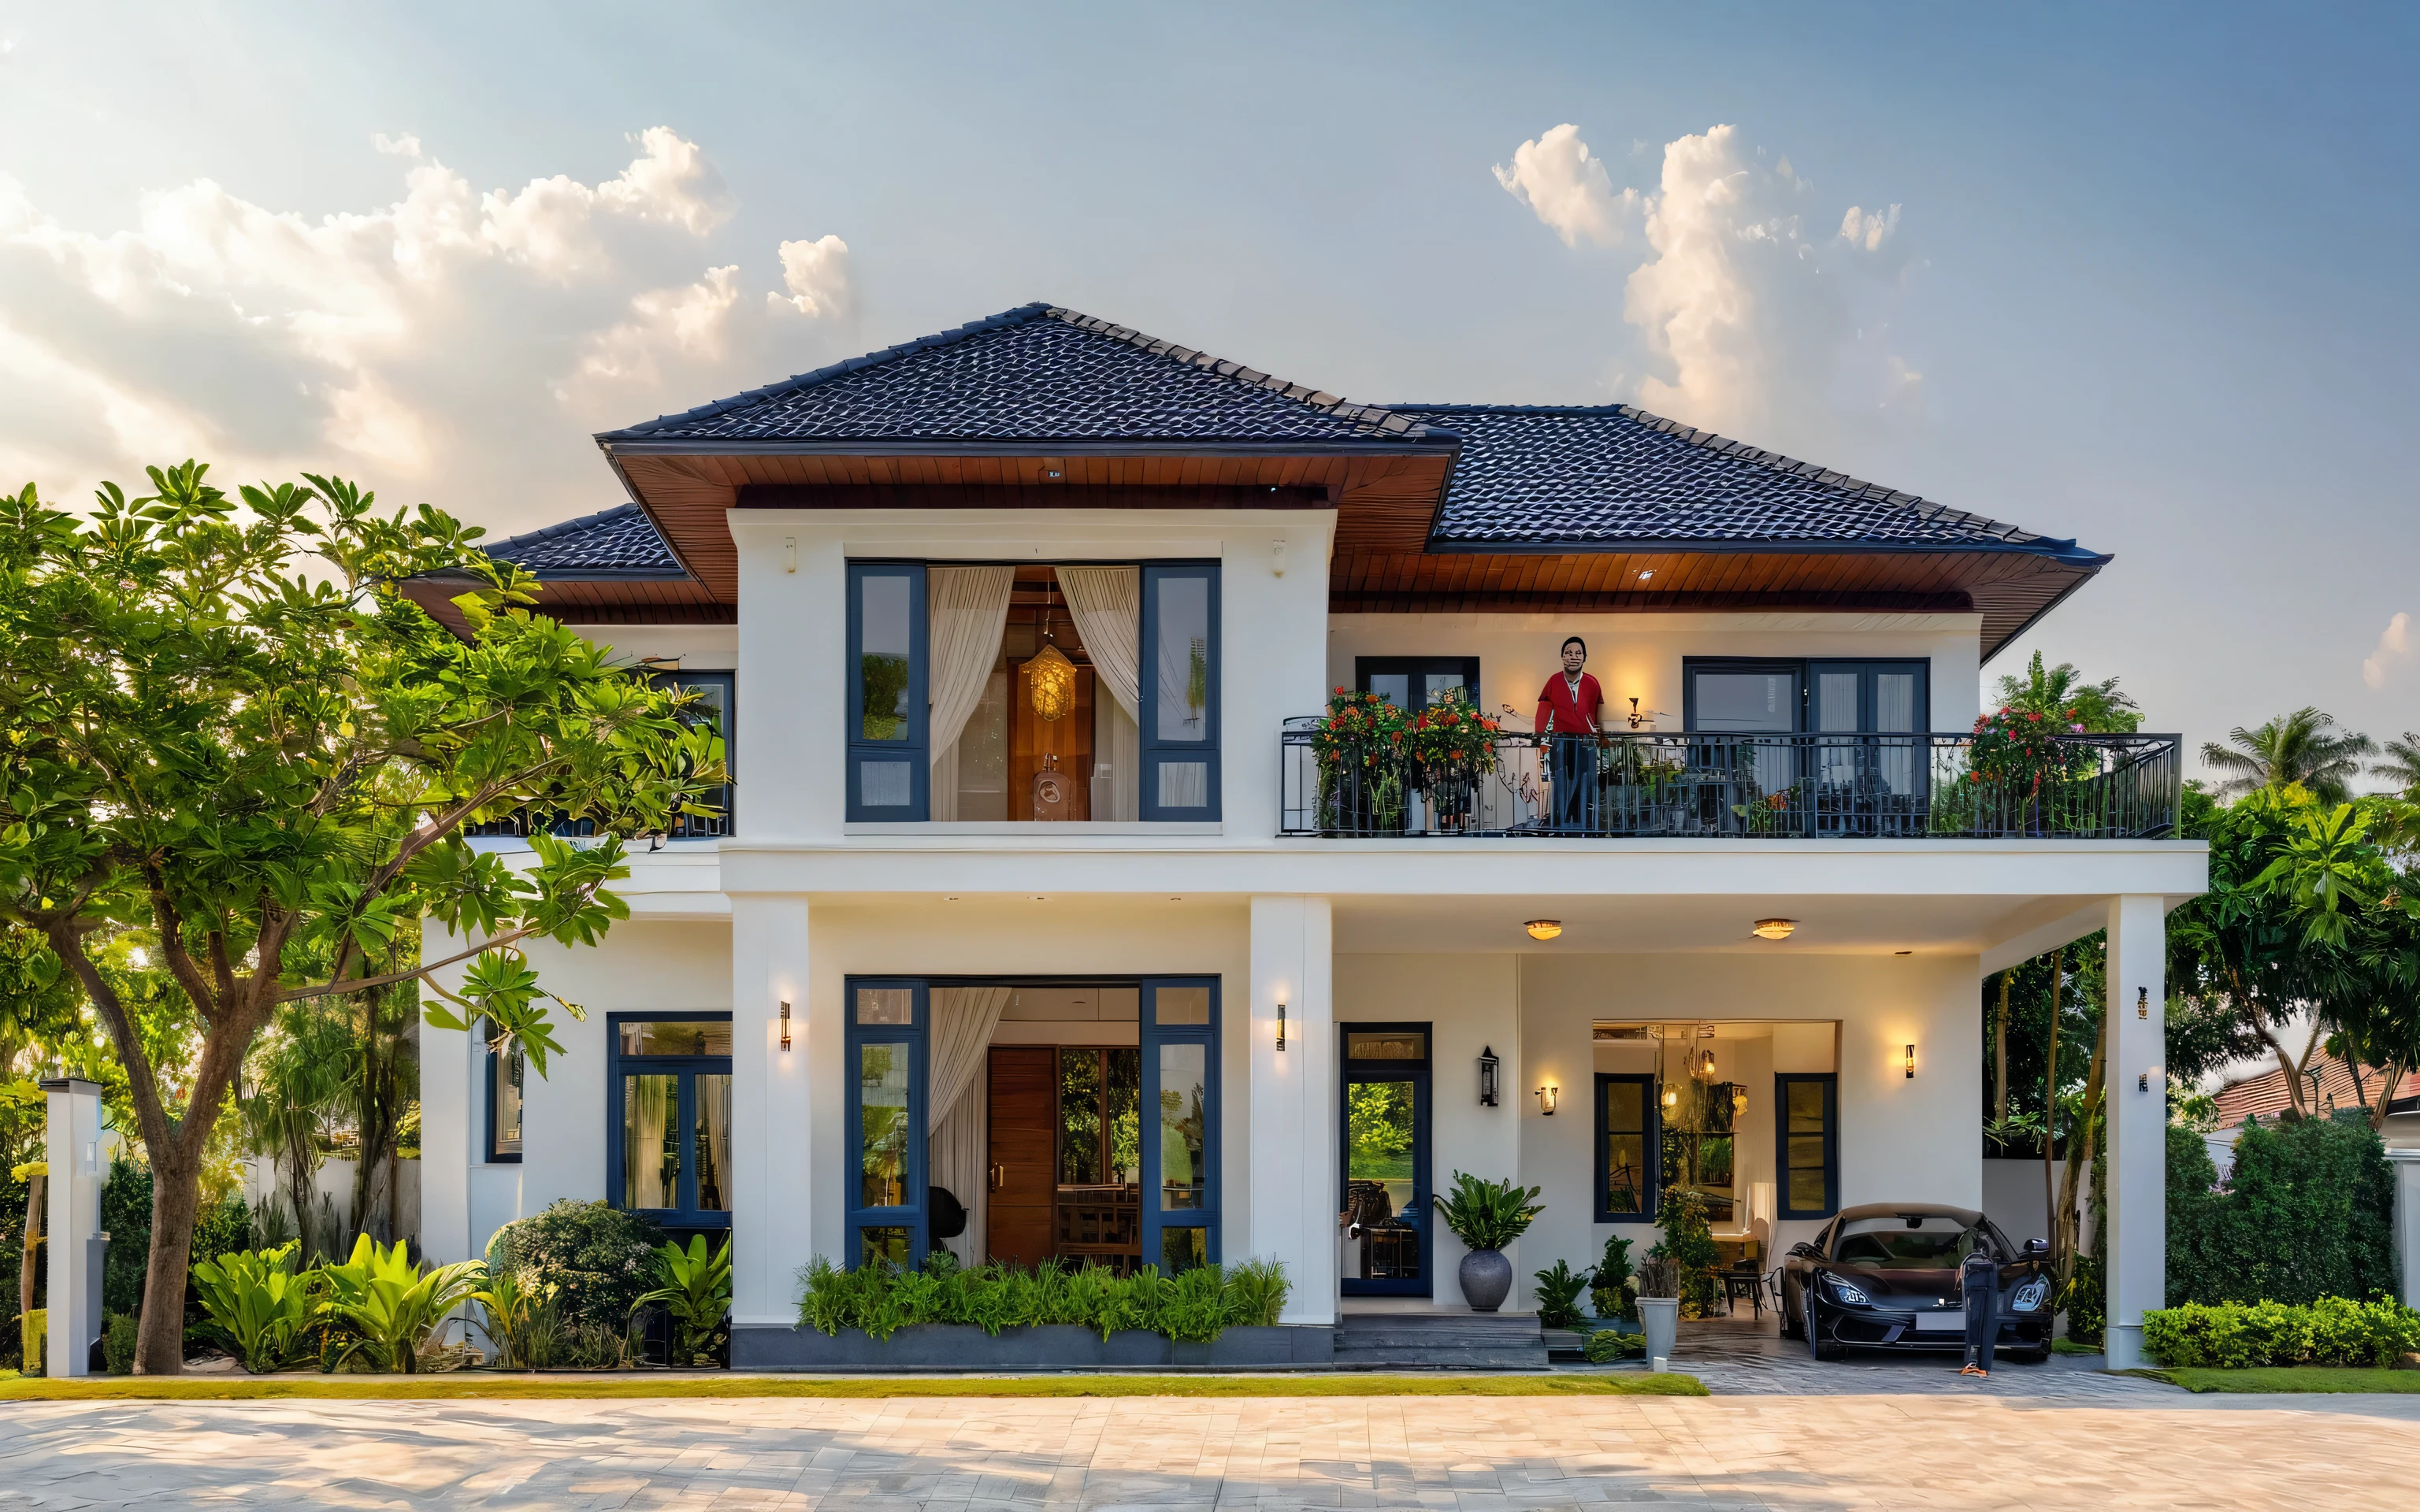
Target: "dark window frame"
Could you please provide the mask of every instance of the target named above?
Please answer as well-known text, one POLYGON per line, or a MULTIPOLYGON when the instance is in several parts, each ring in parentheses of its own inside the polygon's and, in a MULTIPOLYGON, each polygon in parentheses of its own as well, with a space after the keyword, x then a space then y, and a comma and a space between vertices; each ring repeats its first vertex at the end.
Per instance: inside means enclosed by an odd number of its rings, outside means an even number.
POLYGON ((1140 713, 1139 818, 1144 822, 1218 822, 1222 814, 1221 709, 1222 653, 1222 599, 1220 565, 1218 562, 1171 560, 1141 563, 1140 589, 1142 600, 1140 625, 1139 669, 1140 713), (1196 741, 1165 741, 1158 735, 1158 587, 1169 580, 1197 577, 1206 580, 1208 615, 1205 640, 1205 697, 1202 737, 1196 741), (1165 764, 1196 761, 1206 762, 1206 804, 1201 808, 1172 809, 1159 804, 1159 769, 1165 764))
MULTIPOLYGON (((1355 685, 1357 692, 1370 692, 1372 677, 1379 675, 1424 676, 1433 672, 1451 671, 1460 673, 1476 707, 1481 696, 1481 656, 1356 656, 1355 661, 1355 685)), ((1405 710, 1412 715, 1419 710, 1405 710)))
POLYGON ((1592 1115, 1593 1221, 1600 1224, 1654 1224, 1660 1190, 1661 1138, 1660 1107, 1655 1077, 1652 1072, 1595 1072, 1592 1115), (1615 1211, 1606 1204, 1610 1177, 1606 1144, 1609 1088, 1616 1084, 1637 1084, 1641 1088, 1643 1164, 1641 1210, 1631 1212, 1615 1211))
MULTIPOLYGON (((479 1031, 483 1039, 484 1095, 485 1163, 492 1165, 516 1165, 523 1163, 523 1148, 518 1148, 508 1151, 500 1149, 498 1138, 497 1088, 500 1065, 506 1052, 500 1051, 493 1042, 491 1026, 483 1018, 479 1031)), ((525 1148, 527 1120, 526 1089, 524 1079, 523 1125, 521 1146, 525 1148)), ((510 1054, 520 1057, 520 1047, 516 1040, 510 1054)))
MULTIPOLYGON (((1813 733, 1816 673, 1826 669, 1856 668, 1863 675, 1860 693, 1859 733, 1872 733, 1865 728, 1872 723, 1871 677, 1875 671, 1915 671, 1919 677, 1918 702, 1915 721, 1916 733, 1930 733, 1931 659, 1927 657, 1822 657, 1808 658, 1706 656, 1683 657, 1683 731, 1699 733, 1696 674, 1704 671, 1753 674, 1789 673, 1797 679, 1797 699, 1791 733, 1813 733)), ((1739 732, 1708 732, 1714 735, 1743 733, 1739 732)))
POLYGON ((1827 1219, 1835 1217, 1840 1209, 1838 1073, 1777 1072, 1775 1076, 1774 1119, 1776 1141, 1776 1218, 1788 1220, 1827 1219), (1829 1202, 1820 1209, 1796 1209, 1790 1204, 1790 1119, 1787 1094, 1791 1086, 1797 1083, 1815 1083, 1823 1087, 1824 1126, 1823 1134, 1825 1191, 1829 1202))
POLYGON ((909 1229, 909 1268, 920 1266, 930 1248, 928 1085, 931 982, 926 980, 897 977, 850 976, 844 980, 845 1108, 844 1185, 846 1270, 859 1269, 863 1257, 862 1229, 905 1227, 909 1229), (861 1066, 862 1048, 874 1044, 904 1044, 909 1047, 908 1169, 901 1183, 910 1201, 900 1206, 864 1207, 857 1200, 861 1191, 863 1122, 861 1066), (911 992, 910 1025, 864 1025, 858 1022, 858 995, 862 989, 905 989, 911 992))
POLYGON ((845 775, 845 820, 856 822, 920 822, 929 819, 928 662, 925 564, 922 563, 851 561, 846 571, 846 666, 844 731, 847 765, 845 775), (900 578, 909 582, 908 735, 905 741, 870 741, 863 739, 862 584, 875 578, 900 578), (865 761, 886 757, 905 760, 910 767, 909 803, 869 808, 863 801, 862 770, 865 761))
POLYGON ((1163 1254, 1163 1231, 1170 1228, 1203 1227, 1206 1262, 1221 1264, 1223 1081, 1220 1063, 1221 981, 1218 976, 1151 976, 1139 978, 1138 1034, 1141 1074, 1139 1109, 1143 1133, 1140 1164, 1142 1259, 1156 1265, 1163 1254), (1158 1049, 1165 1045, 1190 1043, 1204 1047, 1203 1207, 1163 1212, 1160 1202, 1162 1165, 1158 1114, 1161 1094, 1158 1049), (1207 1023, 1197 1026, 1160 1026, 1156 1020, 1156 994, 1165 988, 1208 988, 1207 1023))
POLYGON ((1349 1173, 1351 1109, 1342 1091, 1354 1079, 1400 1079, 1413 1085, 1415 1100, 1413 1205, 1419 1235, 1419 1275, 1414 1278, 1339 1278, 1341 1295, 1435 1296, 1435 1234, 1438 1222, 1433 1205, 1435 1036, 1433 1020, 1338 1023, 1339 1156, 1338 1207, 1344 1207, 1344 1184, 1349 1173), (1356 1059, 1347 1056, 1353 1034, 1383 1034, 1419 1031, 1423 1037, 1424 1056, 1415 1059, 1356 1059))
POLYGON ((700 815, 699 833, 682 833, 683 824, 676 818, 670 841, 728 838, 734 831, 737 772, 736 754, 737 696, 735 670, 684 670, 670 667, 648 670, 649 680, 659 687, 679 691, 710 685, 720 687, 722 692, 719 733, 724 744, 725 780, 716 793, 709 793, 706 799, 721 810, 718 815, 700 815))
POLYGON ((628 1011, 607 1014, 606 1118, 607 1140, 607 1200, 611 1207, 652 1215, 664 1228, 687 1231, 729 1229, 734 1211, 700 1210, 696 1204, 698 1116, 694 1079, 701 1074, 735 1075, 732 1056, 624 1056, 619 1030, 624 1023, 670 1022, 733 1024, 729 1011, 628 1011), (669 1074, 677 1076, 675 1117, 680 1133, 682 1163, 675 1193, 676 1206, 671 1209, 625 1209, 623 1078, 628 1074, 669 1074))

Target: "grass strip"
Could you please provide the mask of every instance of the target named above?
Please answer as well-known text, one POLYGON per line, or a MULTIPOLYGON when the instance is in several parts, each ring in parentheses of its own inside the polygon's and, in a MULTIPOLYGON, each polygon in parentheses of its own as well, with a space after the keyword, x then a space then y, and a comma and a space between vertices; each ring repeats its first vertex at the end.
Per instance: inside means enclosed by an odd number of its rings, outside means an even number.
POLYGON ((2180 1367, 2135 1372, 2199 1394, 2420 1394, 2420 1371, 2375 1368, 2304 1366, 2231 1369, 2180 1367))
POLYGON ((0 1381, 0 1401, 58 1400, 452 1399, 634 1399, 783 1397, 858 1399, 893 1397, 1328 1397, 1420 1396, 1701 1396, 1711 1395, 1697 1378, 1675 1373, 1604 1375, 1572 1373, 1530 1376, 1276 1375, 1255 1376, 1022 1376, 948 1378, 692 1376, 520 1377, 476 1373, 394 1377, 297 1375, 154 1378, 122 1377, 0 1381))

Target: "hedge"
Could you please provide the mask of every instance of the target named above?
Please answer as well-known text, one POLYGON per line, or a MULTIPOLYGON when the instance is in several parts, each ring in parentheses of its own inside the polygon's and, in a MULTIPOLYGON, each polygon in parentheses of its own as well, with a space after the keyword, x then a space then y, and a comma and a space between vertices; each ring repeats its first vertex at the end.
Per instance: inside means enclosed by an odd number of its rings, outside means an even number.
POLYGON ((2199 1136, 2171 1129, 2169 1149, 2166 1299, 2170 1304, 2272 1302, 2292 1304, 2393 1293, 2397 1284, 2392 1226, 2394 1178, 2379 1134, 2357 1118, 2245 1125, 2235 1142, 2233 1167, 2226 1189, 2212 1192, 2216 1174, 2199 1136))
POLYGON ((2250 1304, 2189 1304, 2144 1314, 2146 1350, 2164 1365, 2238 1369, 2266 1366, 2325 1365, 2383 1367, 2404 1354, 2420 1350, 2420 1313, 2389 1300, 2363 1303, 2335 1296, 2299 1306, 2267 1301, 2250 1304))

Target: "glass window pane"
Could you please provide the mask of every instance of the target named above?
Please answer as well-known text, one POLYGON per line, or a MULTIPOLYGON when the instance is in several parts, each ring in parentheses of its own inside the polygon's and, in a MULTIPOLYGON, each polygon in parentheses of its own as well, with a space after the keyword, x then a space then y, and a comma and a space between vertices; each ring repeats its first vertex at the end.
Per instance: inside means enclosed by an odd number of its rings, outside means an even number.
POLYGON ((1915 708, 1916 675, 1912 672, 1877 672, 1874 677, 1876 708, 1874 729, 1882 733, 1914 733, 1916 729, 1915 708))
POLYGON ((1140 1053, 1137 1048, 1112 1048, 1104 1052, 1107 1064, 1106 1107, 1109 1125, 1109 1167, 1105 1176, 1108 1181, 1125 1186, 1140 1183, 1140 1053))
POLYGON ((1646 1180, 1644 1164, 1645 1141, 1640 1134, 1608 1133, 1606 1137, 1606 1211, 1617 1213, 1643 1212, 1646 1180))
POLYGON ((1369 679, 1369 690, 1382 700, 1400 709, 1409 709, 1409 676, 1404 673, 1373 673, 1369 679))
POLYGON ((623 1149, 624 1186, 622 1206, 628 1209, 671 1209, 676 1207, 680 1155, 676 1074, 656 1073, 627 1075, 623 1078, 623 1149))
POLYGON ((1424 674, 1423 707, 1435 705, 1448 691, 1468 687, 1461 672, 1447 673, 1434 672, 1424 674))
POLYGON ((1102 1182, 1102 1052, 1094 1049, 1063 1048, 1059 1053, 1059 1079, 1058 1181, 1072 1185, 1094 1185, 1102 1182))
POLYGON ((1638 1082, 1612 1082, 1606 1085, 1606 1129, 1609 1132, 1644 1133, 1645 1086, 1638 1082))
POLYGON ((870 1227, 860 1229, 859 1263, 861 1267, 878 1262, 899 1269, 908 1269, 912 1229, 902 1227, 870 1227))
POLYGON ((1206 986, 1158 987, 1156 991, 1156 1022, 1161 1026, 1201 1026, 1209 1024, 1210 989, 1206 986))
POLYGON ((1427 1040, 1424 1032, 1414 1030, 1399 1031, 1348 1032, 1346 1056, 1348 1059, 1420 1060, 1427 1057, 1427 1040))
POLYGON ((1206 1229, 1199 1227, 1166 1227, 1161 1230, 1160 1272, 1164 1275, 1176 1275, 1208 1263, 1206 1229))
POLYGON ((1825 1141, 1821 1134, 1807 1135, 1792 1134, 1788 1138, 1789 1165, 1792 1170, 1810 1169, 1820 1172, 1825 1164, 1825 1141))
POLYGON ((1158 1046, 1159 1094, 1158 1128, 1162 1211, 1195 1210, 1204 1207, 1207 1197, 1205 1158, 1207 1048, 1198 1042, 1158 1046))
POLYGON ((1860 676, 1855 671, 1823 671, 1817 673, 1817 730, 1828 733, 1838 732, 1854 733, 1859 729, 1858 699, 1860 676))
POLYGON ((871 741, 907 740, 909 736, 910 631, 911 581, 902 575, 869 575, 861 579, 861 738, 871 741))
POLYGON ((903 1042, 860 1045, 860 1090, 861 1105, 860 1189, 855 1206, 861 1208, 907 1206, 909 1145, 909 1070, 912 1047, 903 1042))
POLYGON ((679 1021, 669 1020, 624 1022, 618 1026, 620 1054, 626 1057, 647 1056, 687 1056, 729 1057, 732 1053, 732 1028, 727 1019, 679 1021))
POLYGON ((913 767, 908 762, 860 762, 860 783, 862 808, 909 808, 912 803, 913 767))
POLYGON ((1209 801, 1209 763, 1194 761, 1175 762, 1162 761, 1156 765, 1156 802, 1160 808, 1177 810, 1207 808, 1209 801))
POLYGON ((1787 1084, 1788 1130, 1792 1134, 1810 1133, 1821 1134, 1823 1129, 1823 1088, 1821 1083, 1810 1081, 1794 1081, 1787 1084))
POLYGON ((731 1211, 730 1164, 732 1076, 725 1074, 700 1074, 694 1077, 695 1119, 696 1209, 707 1211, 731 1211))
POLYGON ((1795 677, 1789 673, 1697 671, 1695 675, 1696 728, 1703 732, 1788 733, 1796 729, 1795 677))
POLYGON ((1789 1173, 1787 1205, 1791 1210, 1800 1211, 1821 1211, 1830 1207, 1825 1173, 1820 1168, 1804 1170, 1794 1169, 1789 1173))
POLYGON ((490 1074, 493 1080, 494 1121, 490 1131, 491 1155, 517 1155, 522 1150, 524 1058, 518 1040, 506 1051, 490 1056, 490 1074))
POLYGON ((859 1025, 910 1026, 913 1022, 913 989, 905 987, 857 988, 856 1021, 859 1025))
POLYGON ((1348 1149, 1346 1152, 1347 1202, 1358 1222, 1366 1225, 1383 1222, 1417 1225, 1421 1217, 1414 1206, 1417 1103, 1414 1085, 1407 1081, 1354 1081, 1345 1084, 1348 1149))
POLYGON ((1157 737, 1160 741, 1197 742, 1207 738, 1209 581, 1202 577, 1167 577, 1157 580, 1156 626, 1158 640, 1156 656, 1157 737))

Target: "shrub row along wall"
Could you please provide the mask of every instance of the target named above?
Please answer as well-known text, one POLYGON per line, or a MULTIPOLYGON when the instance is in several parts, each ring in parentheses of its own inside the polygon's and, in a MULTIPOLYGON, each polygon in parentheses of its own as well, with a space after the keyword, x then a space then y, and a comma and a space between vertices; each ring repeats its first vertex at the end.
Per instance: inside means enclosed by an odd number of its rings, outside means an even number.
POLYGON ((2303 1306, 2270 1302, 2211 1305, 2193 1304, 2144 1315, 2145 1345, 2153 1357, 2169 1366, 2227 1368, 2310 1365, 2382 1367, 2420 1349, 2420 1313, 2390 1301, 2362 1303, 2332 1297, 2303 1306))
POLYGON ((2216 1190, 2217 1171, 2200 1134, 2172 1126, 2167 1133, 2167 1304, 2289 1303, 2396 1294, 2397 1277, 2393 1238, 2394 1175, 2379 1134, 2356 1116, 2335 1119, 2246 1125, 2236 1141, 2232 1174, 2225 1191, 2216 1190))

